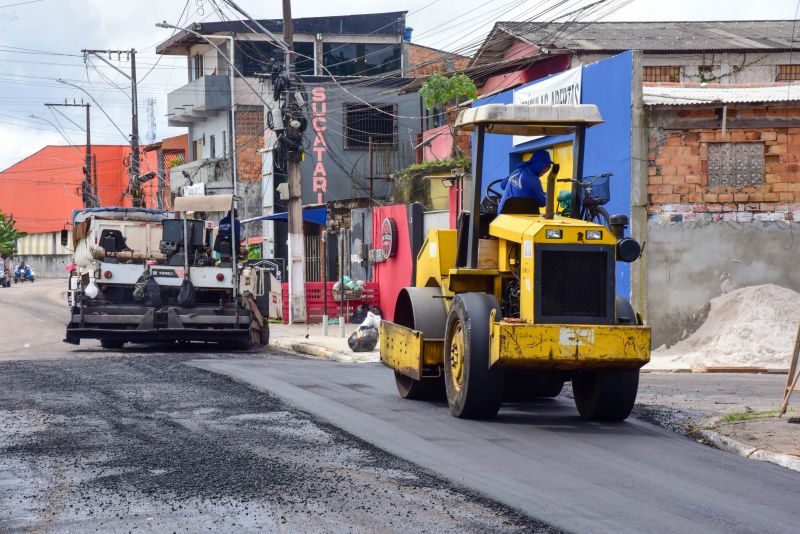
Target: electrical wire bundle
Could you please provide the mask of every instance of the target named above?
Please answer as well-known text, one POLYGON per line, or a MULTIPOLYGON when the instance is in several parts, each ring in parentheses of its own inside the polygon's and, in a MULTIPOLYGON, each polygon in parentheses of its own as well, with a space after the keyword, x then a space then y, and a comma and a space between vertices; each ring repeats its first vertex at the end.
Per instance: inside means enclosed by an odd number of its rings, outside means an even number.
POLYGON ((278 104, 277 109, 270 110, 267 117, 268 127, 276 133, 277 137, 274 155, 275 164, 280 170, 285 171, 287 162, 300 162, 303 158, 304 151, 303 142, 303 136, 308 124, 305 111, 307 107, 305 95, 301 90, 297 89, 292 77, 283 64, 274 62, 270 78, 273 88, 273 94, 278 104))

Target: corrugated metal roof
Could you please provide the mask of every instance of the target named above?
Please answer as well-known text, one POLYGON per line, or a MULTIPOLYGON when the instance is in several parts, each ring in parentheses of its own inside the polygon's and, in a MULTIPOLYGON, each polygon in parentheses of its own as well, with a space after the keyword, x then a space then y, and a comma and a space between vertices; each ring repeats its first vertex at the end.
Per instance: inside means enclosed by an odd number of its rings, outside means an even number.
POLYGON ((728 104, 745 103, 780 102, 800 100, 800 83, 779 84, 752 85, 689 84, 645 84, 643 88, 644 105, 693 105, 719 103, 728 104))
POLYGON ((800 32, 796 33, 793 40, 793 20, 762 20, 758 21, 649 22, 540 23, 536 22, 500 22, 496 24, 499 29, 528 41, 541 47, 574 50, 627 50, 631 49, 649 51, 698 50, 710 51, 717 50, 775 50, 800 49, 800 32))

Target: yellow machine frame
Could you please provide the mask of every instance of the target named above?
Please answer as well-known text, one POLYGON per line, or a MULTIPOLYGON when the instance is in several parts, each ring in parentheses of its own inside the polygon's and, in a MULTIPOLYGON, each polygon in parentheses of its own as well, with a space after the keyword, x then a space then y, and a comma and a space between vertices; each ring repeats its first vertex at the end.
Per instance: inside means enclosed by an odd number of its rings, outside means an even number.
MULTIPOLYGON (((488 105, 463 111, 456 126, 476 131, 476 171, 470 209, 466 266, 457 268, 458 236, 457 230, 430 230, 417 258, 415 288, 426 288, 424 306, 437 308, 431 317, 452 316, 451 308, 457 295, 474 293, 494 295, 497 303, 502 302, 504 282, 516 278, 519 282, 519 317, 501 318, 495 309, 490 312, 487 323, 489 368, 565 373, 637 370, 650 359, 650 328, 642 325, 637 316, 629 317, 621 324, 615 305, 613 276, 619 237, 610 228, 579 219, 574 202, 570 217, 554 215, 556 171, 551 172, 547 184, 547 209, 544 215, 500 214, 489 225, 490 240, 478 240, 484 133, 535 135, 575 133, 575 158, 569 162, 576 176, 582 176, 582 147, 586 127, 602 122, 595 106, 577 106, 577 111, 567 106, 488 105), (607 311, 603 320, 577 319, 578 324, 564 324, 536 316, 537 251, 548 250, 549 245, 565 245, 559 249, 606 251, 608 284, 606 303, 607 311)), ((403 324, 395 317, 396 322, 382 322, 380 340, 381 362, 395 370, 401 396, 414 398, 405 378, 428 384, 448 365, 461 366, 450 361, 449 352, 461 353, 463 346, 444 347, 449 327, 429 319, 403 324)), ((599 405, 589 416, 626 417, 626 411, 599 405)), ((448 396, 454 414, 483 413, 473 408, 464 408, 451 399, 449 389, 448 396)), ((572 198, 579 198, 574 184, 572 198)), ((635 392, 635 384, 627 390, 635 392)))

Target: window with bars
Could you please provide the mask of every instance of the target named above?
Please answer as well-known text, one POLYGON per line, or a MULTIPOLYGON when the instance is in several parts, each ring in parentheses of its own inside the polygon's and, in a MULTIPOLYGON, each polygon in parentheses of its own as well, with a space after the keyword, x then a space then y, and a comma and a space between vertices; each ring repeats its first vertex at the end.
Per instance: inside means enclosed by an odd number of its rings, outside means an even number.
POLYGON ((349 149, 367 149, 371 138, 373 144, 386 145, 396 145, 396 104, 367 105, 359 103, 353 104, 345 104, 345 147, 349 149))
MULTIPOLYGON (((272 65, 276 61, 280 63, 284 62, 284 51, 267 41, 236 40, 236 61, 237 69, 245 76, 252 76, 256 74, 267 74, 271 71, 272 65)), ((301 54, 295 57, 294 71, 302 75, 314 75, 314 55, 315 46, 313 42, 293 42, 293 50, 301 54)))
POLYGON ((675 83, 680 82, 681 67, 677 66, 645 66, 643 72, 643 82, 670 82, 675 83))
POLYGON ((778 65, 778 72, 777 81, 795 81, 800 80, 800 65, 778 65))
POLYGON ((401 45, 397 45, 378 43, 369 44, 365 43, 323 43, 323 64, 326 68, 325 75, 329 72, 336 76, 369 76, 396 71, 401 68, 401 45))
POLYGON ((708 187, 723 187, 734 188, 757 186, 764 183, 764 167, 765 163, 764 150, 764 144, 759 142, 741 142, 737 143, 709 143, 707 160, 708 174, 708 187))

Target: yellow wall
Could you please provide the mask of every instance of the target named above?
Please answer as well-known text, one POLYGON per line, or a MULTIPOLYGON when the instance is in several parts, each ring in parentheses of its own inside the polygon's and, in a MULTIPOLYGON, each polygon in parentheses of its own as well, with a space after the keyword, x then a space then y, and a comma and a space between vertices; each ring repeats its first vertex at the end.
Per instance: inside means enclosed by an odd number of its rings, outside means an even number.
MULTIPOLYGON (((560 165, 558 178, 571 178, 573 175, 573 149, 571 141, 555 145, 547 149, 551 156, 552 160, 560 165)), ((555 197, 556 199, 560 191, 571 191, 571 183, 567 182, 556 182, 556 188, 555 197)), ((532 155, 532 151, 522 154, 522 161, 529 161, 532 155)), ((546 191, 547 174, 540 178, 542 184, 542 188, 546 191)))
POLYGON ((434 173, 426 177, 430 182, 430 194, 431 210, 447 210, 449 206, 449 188, 444 186, 442 180, 451 178, 450 172, 434 173))

